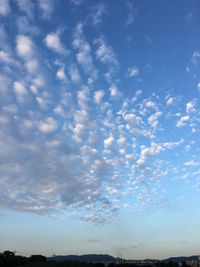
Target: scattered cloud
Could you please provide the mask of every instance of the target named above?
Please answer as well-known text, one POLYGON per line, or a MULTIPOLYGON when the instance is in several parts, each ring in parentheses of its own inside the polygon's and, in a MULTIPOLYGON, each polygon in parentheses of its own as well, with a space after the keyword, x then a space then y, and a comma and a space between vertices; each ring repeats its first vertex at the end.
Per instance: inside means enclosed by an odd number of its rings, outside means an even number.
POLYGON ((96 56, 99 61, 105 64, 109 64, 118 66, 119 63, 118 62, 116 58, 116 56, 111 46, 109 46, 106 42, 104 38, 100 38, 96 40, 98 47, 96 51, 96 56))
POLYGON ((40 130, 41 132, 47 134, 45 133, 49 133, 53 131, 58 127, 58 123, 52 118, 50 117, 48 118, 44 121, 40 121, 38 125, 39 132, 40 130))
MULTIPOLYGON (((197 49, 192 55, 187 74, 196 92, 191 96, 187 91, 187 97, 163 91, 166 86, 173 86, 173 81, 159 83, 159 88, 153 88, 157 82, 155 73, 131 64, 128 58, 123 58, 123 64, 121 64, 120 44, 112 42, 112 36, 105 37, 99 30, 105 27, 96 27, 102 24, 108 5, 98 4, 87 9, 89 13, 80 18, 79 23, 72 21, 67 27, 68 35, 64 36, 64 31, 60 30, 63 25, 56 25, 58 20, 51 20, 54 10, 61 7, 60 3, 48 0, 37 1, 23 0, 15 0, 15 8, 17 13, 15 31, 8 25, 0 25, 0 115, 0 184, 0 206, 4 208, 43 214, 52 214, 73 210, 84 220, 96 224, 106 223, 118 214, 120 209, 131 209, 134 204, 138 207, 156 205, 162 201, 164 194, 162 190, 166 179, 173 184, 171 177, 182 180, 199 186, 199 143, 198 134, 200 130, 198 89, 200 91, 199 76, 195 66, 200 63, 200 54, 197 49), (132 83, 132 79, 125 79, 124 73, 126 77, 135 78, 141 77, 142 82, 138 85, 138 78, 132 83), (39 24, 34 22, 38 15, 39 24), (152 74, 156 79, 149 80, 152 74), (66 48, 70 46, 70 54, 66 48), (93 34, 88 33, 93 28, 93 34)), ((0 11, 2 22, 6 21, 11 14, 12 2, 1 0, 0 11)), ((137 10, 132 2, 127 2, 128 13, 126 25, 133 25, 137 10)), ((76 12, 83 1, 71 0, 70 8, 76 6, 76 12)), ((151 65, 144 62, 142 65, 152 69, 151 65)))
POLYGON ((83 33, 83 26, 82 24, 78 24, 75 31, 72 46, 73 44, 74 49, 79 51, 76 54, 76 59, 77 61, 80 65, 85 73, 91 75, 91 77, 95 79, 97 75, 97 73, 94 66, 93 59, 91 52, 91 48, 90 44, 86 41, 84 36, 83 33))
POLYGON ((99 91, 95 91, 94 94, 94 99, 95 103, 100 104, 102 99, 103 98, 105 93, 104 92, 103 90, 97 90, 99 91))
POLYGON ((18 54, 23 58, 27 59, 32 57, 34 53, 34 46, 32 41, 30 37, 23 35, 18 35, 16 41, 16 49, 18 54))
POLYGON ((191 61, 193 64, 197 64, 200 63, 200 51, 194 51, 193 55, 192 53, 191 61))
POLYGON ((65 53, 65 50, 60 40, 60 38, 58 34, 54 33, 51 33, 47 35, 44 40, 46 45, 49 49, 51 49, 56 52, 61 54, 65 53))
POLYGON ((135 66, 131 67, 129 67, 126 74, 127 77, 134 77, 135 78, 139 76, 139 69, 135 66))
POLYGON ((132 2, 128 1, 126 3, 128 11, 127 18, 125 25, 127 26, 132 25, 135 21, 136 17, 138 13, 138 8, 136 8, 132 2))
POLYGON ((190 120, 190 116, 186 115, 184 116, 182 116, 178 121, 176 125, 176 126, 180 128, 186 125, 186 123, 190 120))

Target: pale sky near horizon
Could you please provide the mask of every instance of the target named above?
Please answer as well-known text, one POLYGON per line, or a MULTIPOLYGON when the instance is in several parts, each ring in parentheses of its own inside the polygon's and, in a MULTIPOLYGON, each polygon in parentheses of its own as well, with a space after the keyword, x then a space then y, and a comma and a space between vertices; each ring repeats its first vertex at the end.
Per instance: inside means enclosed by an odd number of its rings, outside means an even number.
POLYGON ((40 253, 46 255, 100 253, 127 258, 166 258, 170 256, 191 255, 200 255, 200 99, 200 2, 196 0, 162 0, 110 0, 106 1, 78 0, 0 0, 0 252, 6 250, 16 250, 18 254, 28 255, 40 253))

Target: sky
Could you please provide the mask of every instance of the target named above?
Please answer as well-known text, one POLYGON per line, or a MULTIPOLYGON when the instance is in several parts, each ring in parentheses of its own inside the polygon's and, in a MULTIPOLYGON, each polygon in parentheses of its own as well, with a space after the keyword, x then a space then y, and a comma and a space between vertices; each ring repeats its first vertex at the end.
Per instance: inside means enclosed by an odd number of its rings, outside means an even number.
POLYGON ((161 259, 173 256, 200 254, 200 236, 199 232, 200 218, 200 38, 200 2, 196 0, 187 1, 183 0, 111 0, 107 1, 81 0, 0 0, 0 241, 0 252, 9 249, 23 255, 42 254, 47 256, 65 254, 107 253, 112 255, 129 259, 157 258, 161 259))

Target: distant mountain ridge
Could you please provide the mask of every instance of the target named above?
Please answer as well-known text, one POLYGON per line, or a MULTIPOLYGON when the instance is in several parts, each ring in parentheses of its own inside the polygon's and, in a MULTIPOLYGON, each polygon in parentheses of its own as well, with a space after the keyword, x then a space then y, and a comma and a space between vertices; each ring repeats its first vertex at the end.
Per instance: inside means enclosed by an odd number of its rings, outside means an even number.
POLYGON ((92 262, 115 262, 116 260, 117 259, 112 256, 107 254, 87 254, 83 255, 61 255, 49 257, 48 260, 61 261, 69 261, 92 262))
POLYGON ((162 260, 162 261, 166 262, 166 263, 171 261, 174 262, 180 262, 184 261, 197 260, 198 258, 198 256, 196 255, 192 255, 194 256, 186 256, 172 257, 162 260))
MULTIPOLYGON (((50 257, 48 257, 48 260, 59 261, 70 261, 89 262, 105 262, 103 263, 112 262, 116 262, 116 261, 121 258, 116 258, 110 255, 106 254, 86 254, 82 255, 58 255, 50 257)), ((167 263, 170 262, 180 262, 184 261, 197 260, 199 256, 195 255, 193 256, 186 256, 170 257, 159 261, 167 263)), ((160 260, 154 259, 145 259, 145 261, 158 261, 160 260)))

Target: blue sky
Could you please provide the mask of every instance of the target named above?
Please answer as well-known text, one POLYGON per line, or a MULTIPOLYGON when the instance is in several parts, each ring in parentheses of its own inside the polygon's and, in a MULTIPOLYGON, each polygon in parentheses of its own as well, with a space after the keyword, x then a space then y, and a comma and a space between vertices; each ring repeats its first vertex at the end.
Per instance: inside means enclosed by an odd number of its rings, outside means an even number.
POLYGON ((199 254, 200 194, 200 109, 199 105, 200 87, 200 4, 198 0, 188 1, 183 0, 171 1, 136 1, 43 0, 39 1, 23 0, 0 0, 0 184, 0 234, 1 240, 0 251, 9 249, 25 255, 40 253, 45 255, 60 254, 106 253, 127 258, 164 258, 169 256, 199 254))

